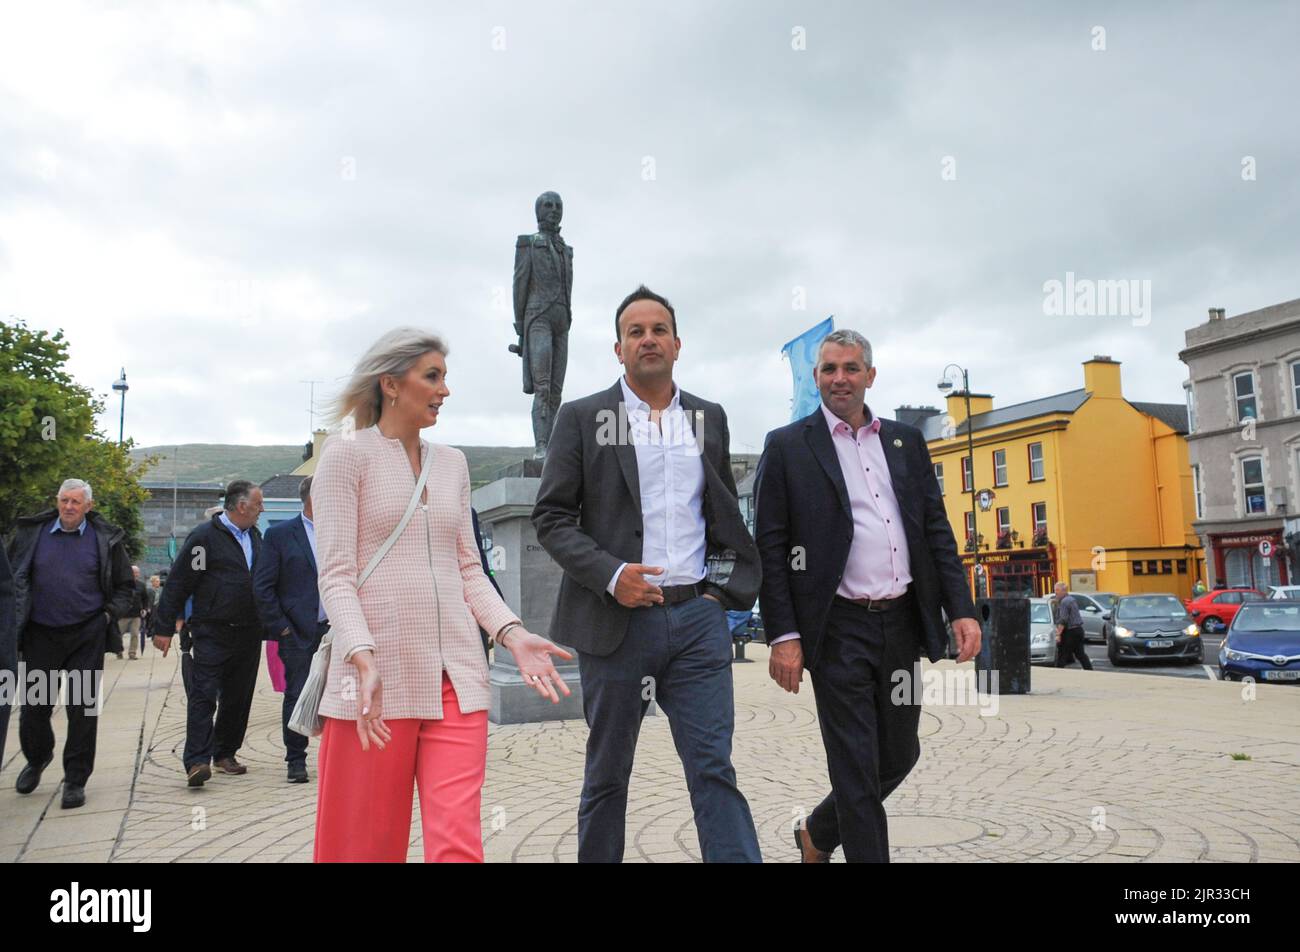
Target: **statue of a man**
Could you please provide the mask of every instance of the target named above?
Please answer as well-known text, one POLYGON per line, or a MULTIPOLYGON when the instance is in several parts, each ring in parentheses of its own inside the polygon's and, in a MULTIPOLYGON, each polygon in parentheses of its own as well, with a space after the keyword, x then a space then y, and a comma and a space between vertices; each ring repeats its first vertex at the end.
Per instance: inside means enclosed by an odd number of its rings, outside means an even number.
POLYGON ((523 358, 523 393, 534 395, 532 414, 536 458, 544 457, 560 402, 567 361, 567 340, 571 319, 572 266, 573 250, 559 235, 563 208, 561 196, 548 190, 538 197, 535 206, 538 232, 519 236, 516 243, 513 290, 514 326, 520 341, 509 349, 523 358))

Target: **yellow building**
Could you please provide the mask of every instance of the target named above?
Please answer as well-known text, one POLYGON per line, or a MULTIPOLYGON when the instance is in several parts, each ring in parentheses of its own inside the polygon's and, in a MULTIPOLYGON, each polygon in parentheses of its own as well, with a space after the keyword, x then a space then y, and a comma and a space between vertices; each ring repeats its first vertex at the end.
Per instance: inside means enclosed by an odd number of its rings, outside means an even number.
POLYGON ((943 493, 948 516, 974 586, 974 536, 991 595, 1045 595, 1058 579, 1078 590, 1119 593, 1168 592, 1187 598, 1196 579, 1203 578, 1203 557, 1191 524, 1194 508, 1184 405, 1135 403, 1123 398, 1119 362, 1099 356, 1083 363, 1083 388, 997 409, 990 394, 969 395, 975 460, 971 474, 964 392, 948 395, 946 414, 934 408, 899 408, 897 419, 923 428, 943 493), (977 503, 972 515, 972 489, 977 503))

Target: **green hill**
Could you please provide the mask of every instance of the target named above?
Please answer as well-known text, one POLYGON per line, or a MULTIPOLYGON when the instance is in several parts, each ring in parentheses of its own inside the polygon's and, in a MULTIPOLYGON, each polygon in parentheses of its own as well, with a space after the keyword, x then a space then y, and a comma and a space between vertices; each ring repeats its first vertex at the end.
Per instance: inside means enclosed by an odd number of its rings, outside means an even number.
MULTIPOLYGON (((274 475, 289 473, 302 462, 305 445, 282 445, 258 446, 223 444, 183 444, 178 447, 172 446, 139 447, 132 450, 132 457, 139 459, 155 454, 162 458, 141 477, 146 480, 172 480, 174 471, 179 482, 228 482, 239 477, 260 483, 274 475)), ((493 480, 508 465, 532 457, 533 447, 460 446, 467 458, 472 486, 476 488, 493 480)), ((751 454, 735 454, 732 459, 737 481, 746 469, 756 464, 757 457, 751 454)))

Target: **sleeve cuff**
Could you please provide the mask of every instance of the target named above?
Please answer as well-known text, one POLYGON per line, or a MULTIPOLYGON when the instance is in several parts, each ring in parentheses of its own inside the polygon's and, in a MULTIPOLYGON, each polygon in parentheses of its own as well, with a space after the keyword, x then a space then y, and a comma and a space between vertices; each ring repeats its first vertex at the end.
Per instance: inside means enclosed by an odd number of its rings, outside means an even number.
POLYGON ((606 587, 606 590, 612 597, 615 593, 616 585, 621 573, 628 563, 624 562, 615 571, 610 581, 606 587))
POLYGON ((770 647, 780 643, 791 640, 801 640, 801 635, 797 632, 790 632, 773 639, 769 644, 770 647))

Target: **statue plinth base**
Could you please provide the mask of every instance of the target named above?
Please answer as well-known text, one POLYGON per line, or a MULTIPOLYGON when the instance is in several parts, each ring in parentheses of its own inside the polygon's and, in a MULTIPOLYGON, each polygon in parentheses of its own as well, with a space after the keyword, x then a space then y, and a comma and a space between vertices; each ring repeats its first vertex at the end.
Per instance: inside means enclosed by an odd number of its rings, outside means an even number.
MULTIPOLYGON (((548 633, 563 572, 539 544, 530 519, 540 482, 536 476, 504 476, 472 492, 471 503, 477 511, 485 541, 491 539, 489 563, 505 600, 529 630, 563 643, 548 633)), ((490 721, 499 725, 583 717, 582 696, 576 653, 573 662, 556 661, 556 668, 572 693, 567 697, 561 695, 558 705, 542 698, 533 687, 525 684, 510 652, 494 647, 490 675, 490 721)), ((523 473, 534 467, 540 474, 542 460, 525 460, 506 469, 519 468, 523 473)))

